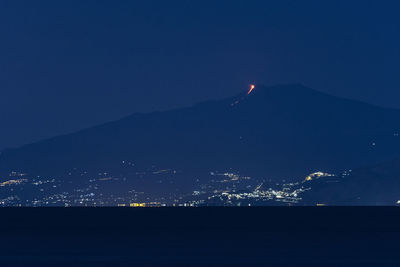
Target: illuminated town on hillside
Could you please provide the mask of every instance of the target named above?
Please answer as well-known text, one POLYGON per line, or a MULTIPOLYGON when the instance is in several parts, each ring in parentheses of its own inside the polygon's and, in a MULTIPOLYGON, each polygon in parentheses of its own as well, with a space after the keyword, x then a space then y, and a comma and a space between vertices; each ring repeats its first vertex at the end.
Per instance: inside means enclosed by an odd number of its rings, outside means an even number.
MULTIPOLYGON (((340 177, 319 171, 310 174, 298 182, 290 182, 275 183, 270 180, 246 176, 232 170, 223 172, 211 171, 200 179, 195 179, 195 184, 179 189, 176 184, 186 176, 181 171, 172 169, 158 169, 153 167, 150 171, 135 172, 134 179, 106 172, 99 172, 93 175, 85 171, 71 170, 66 175, 68 179, 64 179, 57 177, 33 177, 28 174, 16 171, 10 173, 8 179, 0 184, 0 206, 24 206, 28 207, 47 206, 94 206, 145 207, 182 206, 187 207, 214 206, 257 206, 280 205, 302 205, 302 195, 311 189, 310 181, 318 179, 339 179, 349 172, 343 172, 340 177), (69 179, 72 177, 79 177, 79 184, 76 179, 69 179)), ((135 165, 125 160, 122 164, 128 165, 135 165)))

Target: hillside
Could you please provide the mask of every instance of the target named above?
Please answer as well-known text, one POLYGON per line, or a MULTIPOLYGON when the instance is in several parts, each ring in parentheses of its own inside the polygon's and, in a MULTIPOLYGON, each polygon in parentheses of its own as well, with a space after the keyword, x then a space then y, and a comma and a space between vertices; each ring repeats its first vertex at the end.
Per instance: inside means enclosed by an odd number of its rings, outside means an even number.
POLYGON ((18 148, 3 151, 0 157, 0 174, 5 175, 12 171, 24 172, 37 175, 61 175, 73 168, 89 171, 120 171, 122 162, 130 162, 140 169, 156 166, 160 169, 177 169, 194 174, 205 171, 232 169, 255 176, 277 180, 295 180, 317 170, 333 172, 362 166, 393 158, 399 155, 400 149, 400 110, 386 109, 360 102, 332 96, 296 84, 270 87, 258 86, 248 95, 244 92, 234 97, 221 100, 205 102, 190 107, 146 114, 135 114, 131 116, 72 134, 60 136, 18 148))

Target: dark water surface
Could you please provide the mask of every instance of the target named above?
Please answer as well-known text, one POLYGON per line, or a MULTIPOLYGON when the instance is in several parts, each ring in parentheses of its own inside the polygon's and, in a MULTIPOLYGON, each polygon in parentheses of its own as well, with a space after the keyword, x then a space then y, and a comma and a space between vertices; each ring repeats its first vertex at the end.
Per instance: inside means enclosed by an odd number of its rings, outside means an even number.
POLYGON ((400 208, 396 207, 265 207, 249 208, 4 208, 0 209, 0 266, 210 266, 389 266, 400 266, 400 208))

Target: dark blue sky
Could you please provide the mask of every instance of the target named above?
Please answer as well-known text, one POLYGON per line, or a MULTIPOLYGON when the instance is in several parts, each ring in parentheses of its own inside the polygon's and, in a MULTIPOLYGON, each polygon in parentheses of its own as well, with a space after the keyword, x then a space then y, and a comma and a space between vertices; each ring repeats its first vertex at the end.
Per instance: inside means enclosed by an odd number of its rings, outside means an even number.
POLYGON ((139 111, 149 111, 190 105, 196 102, 233 95, 246 88, 250 82, 272 85, 278 83, 300 83, 333 94, 362 100, 380 105, 400 108, 400 67, 400 29, 400 1, 189 1, 20 1, 0 1, 0 148, 19 145, 54 135, 69 132, 139 111))

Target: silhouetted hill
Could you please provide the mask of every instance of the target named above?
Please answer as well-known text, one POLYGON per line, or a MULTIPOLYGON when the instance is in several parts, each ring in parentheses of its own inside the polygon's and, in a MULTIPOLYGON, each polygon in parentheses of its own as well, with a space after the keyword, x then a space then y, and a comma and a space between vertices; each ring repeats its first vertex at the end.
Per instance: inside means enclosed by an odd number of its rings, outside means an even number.
POLYGON ((400 160, 396 159, 362 168, 354 170, 350 172, 348 171, 341 175, 333 178, 327 177, 306 183, 313 189, 306 192, 303 197, 304 204, 312 204, 321 203, 329 205, 396 205, 400 198, 399 194, 400 186, 400 160))
POLYGON ((19 148, 3 151, 0 157, 0 173, 6 174, 14 170, 36 174, 59 174, 74 168, 89 170, 119 170, 122 161, 129 161, 140 167, 157 166, 161 168, 174 168, 191 172, 232 169, 270 179, 279 179, 294 180, 316 170, 331 172, 370 164, 399 156, 400 149, 400 111, 382 108, 360 102, 332 96, 298 85, 280 85, 272 87, 257 86, 249 96, 245 92, 237 96, 221 100, 201 103, 190 107, 146 114, 135 114, 117 121, 108 123, 72 134, 56 137, 19 148))

